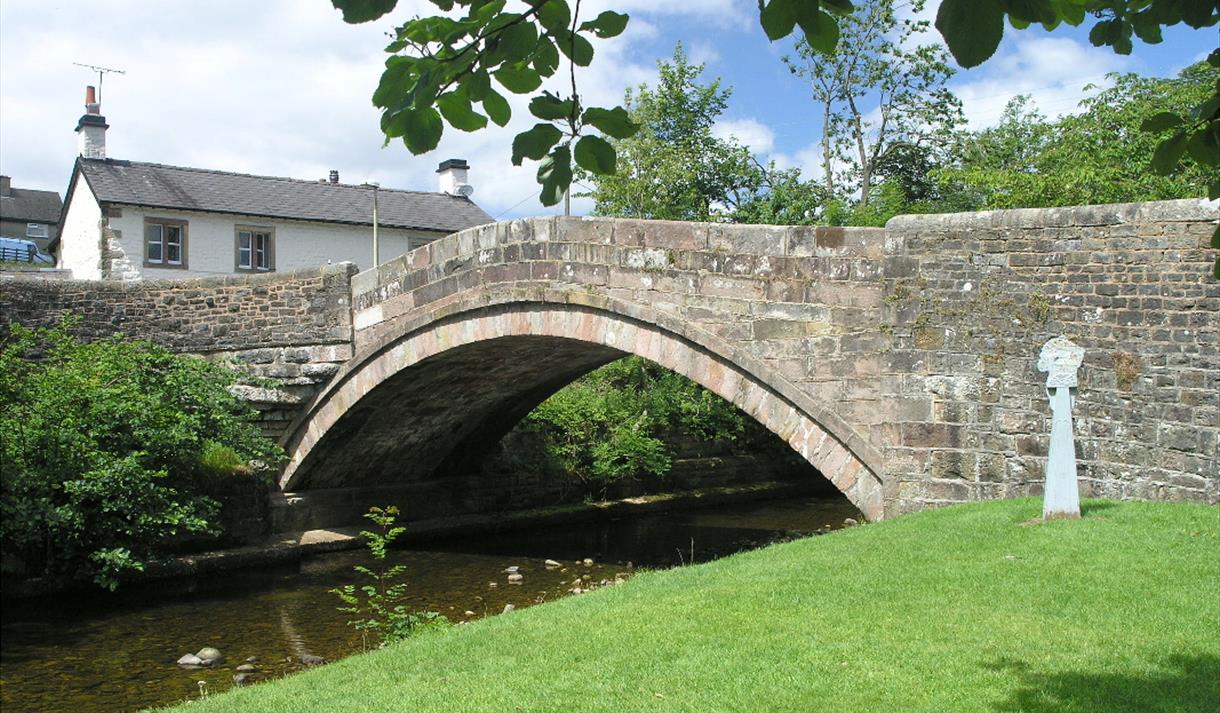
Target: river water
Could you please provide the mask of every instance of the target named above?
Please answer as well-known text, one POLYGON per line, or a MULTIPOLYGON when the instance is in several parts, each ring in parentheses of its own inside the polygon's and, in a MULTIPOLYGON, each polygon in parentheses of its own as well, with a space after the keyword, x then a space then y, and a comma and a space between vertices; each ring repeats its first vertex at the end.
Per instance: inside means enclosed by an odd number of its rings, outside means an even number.
MULTIPOLYGON (((348 625, 330 588, 357 582, 351 566, 370 562, 363 550, 323 555, 287 565, 229 572, 202 579, 156 583, 112 595, 96 593, 5 605, 0 633, 0 700, 4 711, 126 711, 167 704, 231 688, 236 667, 253 656, 256 681, 301 670, 300 656, 310 654, 332 660, 360 652, 366 644, 348 625), (207 645, 220 649, 227 660, 212 669, 182 670, 174 661, 207 645)), ((845 518, 860 516, 844 498, 799 498, 719 506, 712 509, 646 514, 468 538, 454 537, 391 551, 389 562, 406 565, 410 609, 438 611, 455 622, 501 613, 507 604, 521 608, 572 594, 571 590, 629 577, 636 567, 663 568, 693 561, 700 562, 779 540, 838 528, 845 518), (524 577, 520 585, 508 582, 510 566, 524 577), (558 560, 560 567, 547 567, 546 559, 558 560)))

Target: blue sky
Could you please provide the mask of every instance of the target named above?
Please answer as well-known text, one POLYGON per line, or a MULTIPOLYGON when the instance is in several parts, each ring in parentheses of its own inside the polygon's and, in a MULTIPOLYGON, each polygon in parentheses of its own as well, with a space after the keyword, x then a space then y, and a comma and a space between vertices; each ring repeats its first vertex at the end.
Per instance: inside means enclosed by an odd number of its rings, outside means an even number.
MULTIPOLYGON (((535 200, 534 167, 512 167, 509 160, 511 136, 532 124, 520 98, 509 129, 468 134, 449 130, 436 152, 416 158, 398 143, 382 149, 377 112, 368 101, 383 64, 384 32, 409 15, 432 8, 422 0, 403 0, 390 19, 364 26, 346 26, 326 0, 158 2, 127 0, 87 3, 70 0, 4 0, 0 5, 0 170, 19 187, 64 190, 75 154, 74 125, 82 110, 83 88, 97 78, 73 61, 122 68, 128 73, 106 78, 102 109, 110 124, 108 146, 111 157, 307 179, 321 178, 335 168, 346 183, 376 180, 386 187, 435 190, 435 165, 450 156, 469 159, 476 201, 496 218, 552 213, 535 200)), ((657 60, 668 58, 679 40, 693 59, 707 64, 705 78, 718 77, 735 91, 718 130, 748 143, 762 159, 814 171, 818 125, 805 85, 780 62, 792 42, 768 43, 758 25, 754 0, 584 0, 582 14, 612 7, 628 11, 633 19, 622 37, 597 43, 596 62, 578 77, 590 103, 617 104, 628 86, 655 81, 657 60)), ((973 127, 990 125, 1013 94, 1026 93, 1050 116, 1073 111, 1086 83, 1104 83, 1104 73, 1119 70, 1164 77, 1203 57, 1220 42, 1217 28, 1201 31, 1170 27, 1161 46, 1138 45, 1130 58, 1090 46, 1082 29, 1008 31, 997 55, 980 68, 960 72, 950 84, 961 97, 973 127)), ((588 210, 588 201, 576 200, 573 212, 588 210)))

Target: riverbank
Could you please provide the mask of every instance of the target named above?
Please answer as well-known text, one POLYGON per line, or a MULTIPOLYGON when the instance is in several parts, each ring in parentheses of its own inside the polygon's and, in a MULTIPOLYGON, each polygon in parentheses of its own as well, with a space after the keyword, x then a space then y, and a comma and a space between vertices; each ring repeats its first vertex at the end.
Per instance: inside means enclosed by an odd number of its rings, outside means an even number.
POLYGON ((283 679, 188 703, 187 711, 476 710, 985 710, 1091 711, 1204 710, 1220 698, 1220 563, 1220 510, 1205 505, 1090 501, 1080 521, 1035 522, 1040 503, 1027 499, 956 506, 783 544, 701 565, 638 575, 621 586, 486 619, 283 679))
MULTIPOLYGON (((560 524, 606 517, 629 516, 658 511, 691 509, 724 504, 807 494, 811 490, 808 483, 764 482, 744 485, 705 488, 605 501, 594 501, 515 511, 447 516, 408 523, 408 533, 399 541, 406 545, 457 534, 478 535, 510 532, 526 528, 560 524)), ((161 580, 187 578, 239 569, 289 563, 317 555, 355 549, 363 545, 359 532, 368 527, 362 526, 280 533, 261 543, 172 557, 149 563, 143 571, 129 573, 124 581, 127 586, 161 580)), ((10 577, 4 580, 2 595, 3 601, 16 601, 79 589, 88 591, 93 585, 76 581, 10 577)))

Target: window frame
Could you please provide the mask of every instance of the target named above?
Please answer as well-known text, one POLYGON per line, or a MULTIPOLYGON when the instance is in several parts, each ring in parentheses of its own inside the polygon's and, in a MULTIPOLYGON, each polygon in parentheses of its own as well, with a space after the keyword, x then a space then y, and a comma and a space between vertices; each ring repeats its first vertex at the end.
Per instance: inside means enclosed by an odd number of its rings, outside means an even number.
POLYGON ((148 216, 144 218, 144 228, 142 236, 143 244, 143 265, 150 268, 183 270, 188 269, 188 221, 180 219, 165 218, 148 216), (180 235, 180 261, 176 263, 169 261, 167 256, 169 244, 166 239, 166 227, 175 227, 179 229, 180 235), (159 242, 161 257, 156 260, 152 260, 149 253, 150 239, 150 230, 151 226, 160 226, 161 234, 159 242))
POLYGON ((49 237, 49 225, 47 224, 32 222, 28 222, 26 229, 26 238, 33 239, 45 239, 49 237))
POLYGON ((276 271, 275 227, 258 225, 242 224, 236 224, 234 230, 234 271, 241 273, 267 273, 276 271), (249 233, 251 237, 250 251, 250 263, 247 267, 242 265, 242 233, 249 233), (265 235, 267 243, 263 251, 266 259, 266 266, 256 264, 257 249, 256 240, 257 235, 265 235))

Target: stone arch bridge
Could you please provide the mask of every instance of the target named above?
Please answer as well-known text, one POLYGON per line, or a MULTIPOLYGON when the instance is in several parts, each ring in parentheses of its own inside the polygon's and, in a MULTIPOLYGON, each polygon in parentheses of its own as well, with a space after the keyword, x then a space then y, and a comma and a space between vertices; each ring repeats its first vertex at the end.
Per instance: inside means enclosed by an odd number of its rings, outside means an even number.
POLYGON ((585 218, 538 218, 489 225, 454 234, 358 275, 346 264, 293 274, 131 284, 9 280, 0 282, 5 321, 44 322, 63 308, 83 314, 85 333, 126 332, 214 358, 236 360, 283 385, 277 390, 246 388, 290 456, 278 482, 283 491, 361 492, 472 468, 486 450, 534 406, 575 377, 626 354, 638 354, 686 376, 728 399, 788 443, 872 519, 940 504, 1038 493, 1044 459, 1048 409, 1034 358, 1042 342, 1061 333, 1087 349, 1077 408, 1078 447, 1084 493, 1106 497, 1219 501, 1220 365, 1220 286, 1210 275, 1209 239, 1219 211, 1214 201, 1171 202, 895 218, 884 229, 745 226, 585 218))

